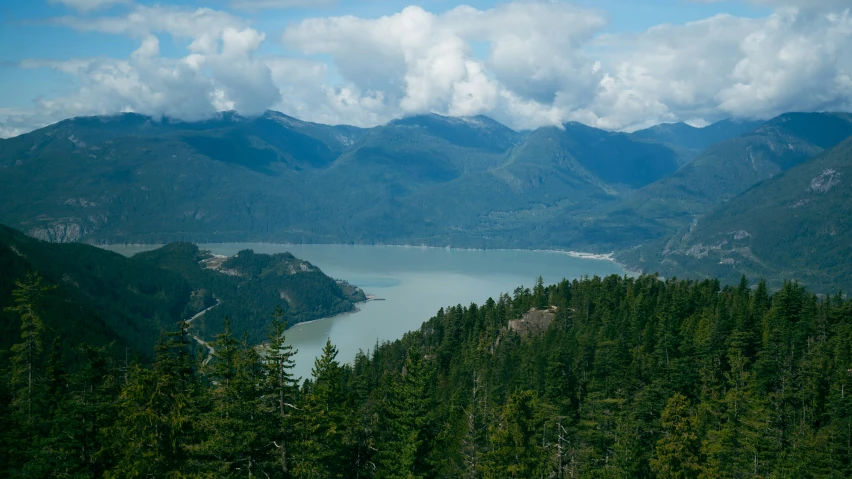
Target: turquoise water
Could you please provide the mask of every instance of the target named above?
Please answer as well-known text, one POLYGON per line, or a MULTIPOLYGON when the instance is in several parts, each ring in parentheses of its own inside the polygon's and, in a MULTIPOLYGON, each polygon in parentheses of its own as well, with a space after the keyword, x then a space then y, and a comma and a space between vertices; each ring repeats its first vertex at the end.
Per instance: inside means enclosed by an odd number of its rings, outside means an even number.
MULTIPOLYGON (((243 249, 251 249, 259 253, 274 253, 288 251, 297 257, 309 261, 331 277, 344 279, 383 300, 359 304, 360 311, 297 325, 287 331, 287 341, 300 351, 296 358, 296 373, 305 378, 310 376, 313 361, 329 338, 340 349, 339 360, 347 362, 352 360, 358 351, 372 349, 377 342, 398 339, 406 332, 417 328, 436 313, 439 308, 459 304, 481 303, 504 292, 511 293, 518 286, 531 287, 539 275, 549 284, 586 275, 624 274, 624 270, 610 261, 572 257, 564 253, 520 250, 471 250, 386 246, 344 245, 224 244, 208 244, 199 246, 216 254, 231 255, 243 249)), ((122 254, 132 254, 151 247, 131 246, 108 247, 122 254)))

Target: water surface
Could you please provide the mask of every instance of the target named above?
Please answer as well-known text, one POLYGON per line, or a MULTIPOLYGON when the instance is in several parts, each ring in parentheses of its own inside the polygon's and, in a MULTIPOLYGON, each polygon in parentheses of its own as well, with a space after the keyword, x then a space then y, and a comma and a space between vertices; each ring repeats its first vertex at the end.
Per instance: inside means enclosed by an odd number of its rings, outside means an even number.
MULTIPOLYGON (((553 284, 564 278, 571 279, 587 275, 624 274, 624 270, 610 261, 572 257, 564 253, 521 250, 467 250, 389 246, 343 245, 225 244, 205 244, 199 246, 216 254, 231 255, 243 249, 252 249, 258 253, 275 253, 288 251, 297 257, 309 261, 331 277, 344 279, 383 300, 359 304, 360 311, 293 326, 287 333, 287 341, 300 351, 296 358, 296 374, 306 378, 310 376, 314 358, 319 355, 328 337, 338 348, 340 361, 351 361, 359 350, 373 349, 376 343, 400 338, 406 332, 418 328, 440 308, 458 304, 483 303, 490 297, 496 298, 503 292, 511 293, 518 286, 531 287, 540 274, 546 284, 553 284)), ((108 248, 123 254, 132 254, 152 247, 127 245, 108 248)))

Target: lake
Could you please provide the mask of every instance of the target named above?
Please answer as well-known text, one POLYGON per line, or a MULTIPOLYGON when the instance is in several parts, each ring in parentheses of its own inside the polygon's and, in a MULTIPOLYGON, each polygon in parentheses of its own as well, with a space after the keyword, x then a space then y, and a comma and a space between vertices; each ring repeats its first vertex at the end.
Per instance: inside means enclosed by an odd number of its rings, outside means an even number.
MULTIPOLYGON (((231 244, 205 244, 199 246, 214 253, 230 256, 243 249, 252 249, 258 253, 276 253, 288 251, 297 257, 309 261, 333 278, 344 279, 381 299, 359 304, 359 311, 294 326, 287 331, 287 341, 300 351, 296 358, 296 374, 306 378, 310 376, 314 358, 320 353, 328 337, 339 348, 339 361, 350 362, 359 350, 373 349, 376 343, 400 338, 405 332, 416 329, 443 307, 460 304, 483 303, 490 297, 496 298, 503 292, 511 293, 518 286, 532 287, 540 274, 546 285, 587 275, 625 274, 621 267, 607 260, 579 258, 558 252, 519 250, 470 250, 392 246, 337 245, 231 244)), ((128 255, 151 249, 151 246, 115 245, 107 248, 128 255)))

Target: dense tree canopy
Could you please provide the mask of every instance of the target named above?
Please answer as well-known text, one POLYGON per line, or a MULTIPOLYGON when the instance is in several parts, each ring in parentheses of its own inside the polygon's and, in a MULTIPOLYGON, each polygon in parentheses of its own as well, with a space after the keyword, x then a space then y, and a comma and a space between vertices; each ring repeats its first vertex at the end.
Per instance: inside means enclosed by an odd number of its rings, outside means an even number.
MULTIPOLYGON (((80 346, 79 367, 68 371, 48 344, 27 353, 27 343, 41 341, 39 328, 24 320, 20 340, 3 358, 0 386, 0 475, 14 477, 146 477, 413 478, 743 478, 840 478, 852 475, 852 306, 840 296, 819 298, 793 283, 771 294, 764 284, 720 288, 719 282, 609 276, 522 289, 482 304, 442 309, 419 330, 360 354, 348 365, 330 342, 315 362, 311 377, 298 384, 290 373, 297 352, 285 345, 281 313, 270 317, 269 346, 257 347, 231 333, 229 322, 214 343, 214 358, 206 365, 193 354, 184 324, 161 338, 151 367, 109 356, 106 350, 80 346), (550 325, 541 333, 520 334, 508 325, 535 306, 556 307, 550 325), (31 364, 33 381, 24 379, 31 364)), ((34 276, 16 288, 21 314, 39 314, 45 287, 34 276)))

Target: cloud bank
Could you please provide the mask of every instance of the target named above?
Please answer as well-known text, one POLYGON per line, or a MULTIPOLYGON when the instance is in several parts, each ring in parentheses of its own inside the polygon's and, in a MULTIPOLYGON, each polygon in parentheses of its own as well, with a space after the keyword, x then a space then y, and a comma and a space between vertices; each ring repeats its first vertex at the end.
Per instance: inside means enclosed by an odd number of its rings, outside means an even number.
MULTIPOLYGON (((308 19, 287 27, 280 38, 269 38, 240 16, 221 11, 160 6, 133 6, 120 15, 56 17, 49 22, 58 26, 138 38, 139 48, 127 59, 97 58, 22 62, 21 68, 53 68, 74 77, 80 88, 65 97, 38 100, 31 111, 0 112, 0 134, 8 135, 70 116, 130 111, 192 120, 231 108, 249 116, 271 108, 311 121, 372 126, 400 116, 430 112, 452 115, 486 114, 520 130, 576 120, 597 127, 627 131, 666 121, 710 122, 725 117, 767 118, 791 110, 851 110, 852 102, 852 14, 844 2, 826 1, 818 9, 793 0, 754 0, 775 5, 774 13, 761 19, 720 15, 684 25, 660 25, 636 34, 601 34, 607 24, 606 13, 561 2, 511 2, 486 10, 462 6, 437 15, 415 5, 381 18, 329 17, 308 19), (163 56, 158 45, 161 35, 186 41, 186 54, 176 59, 163 56), (291 55, 259 55, 263 42, 279 42, 291 55)), ((265 2, 261 4, 294 4, 290 1, 265 2)))

